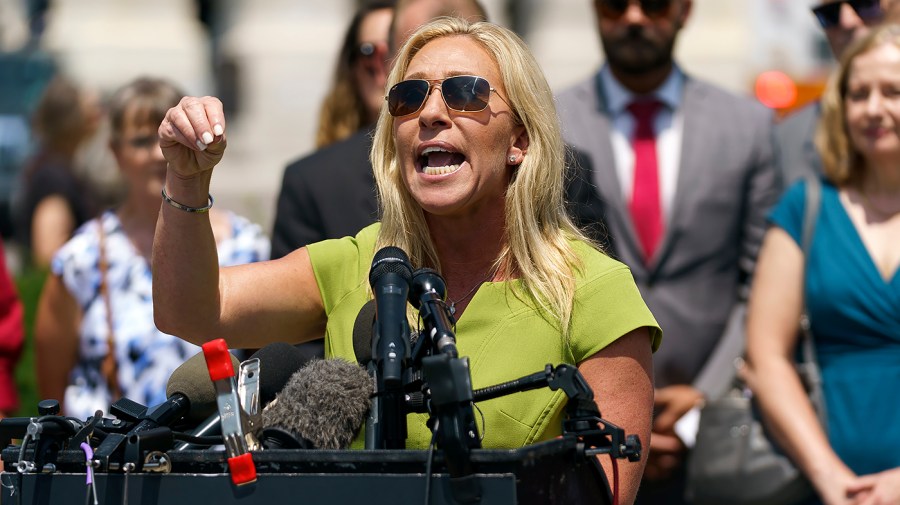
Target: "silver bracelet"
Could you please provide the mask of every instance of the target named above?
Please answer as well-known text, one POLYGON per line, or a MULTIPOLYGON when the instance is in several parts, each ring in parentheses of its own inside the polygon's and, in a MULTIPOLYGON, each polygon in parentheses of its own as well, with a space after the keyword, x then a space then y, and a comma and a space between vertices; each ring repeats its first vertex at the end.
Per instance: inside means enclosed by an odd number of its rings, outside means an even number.
POLYGON ((167 193, 164 184, 161 193, 163 201, 175 208, 188 213, 207 213, 212 207, 214 203, 214 199, 211 194, 208 194, 208 204, 203 207, 190 207, 173 200, 167 193))

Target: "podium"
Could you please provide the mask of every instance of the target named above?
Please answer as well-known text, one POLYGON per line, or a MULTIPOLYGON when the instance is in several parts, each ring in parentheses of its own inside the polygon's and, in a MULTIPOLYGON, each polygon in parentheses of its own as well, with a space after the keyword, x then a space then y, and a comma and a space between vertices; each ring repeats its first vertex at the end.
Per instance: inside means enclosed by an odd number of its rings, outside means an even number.
MULTIPOLYGON (((257 482, 240 486, 231 483, 224 451, 209 450, 160 453, 166 459, 153 470, 127 474, 120 471, 95 474, 97 498, 100 505, 113 504, 222 505, 231 503, 253 505, 292 503, 309 505, 362 504, 367 505, 421 503, 437 505, 465 503, 456 499, 453 490, 460 483, 449 477, 441 450, 433 453, 429 496, 426 502, 426 467, 429 452, 420 450, 385 450, 347 451, 278 449, 252 452, 257 472, 257 482)), ((583 445, 575 437, 565 437, 513 450, 474 449, 471 456, 475 473, 465 478, 467 489, 477 489, 477 499, 468 502, 494 505, 611 504, 609 485, 596 457, 585 454, 583 445)), ((79 451, 61 450, 54 465, 41 473, 17 473, 16 468, 20 447, 10 446, 2 451, 3 472, 0 491, 0 505, 38 505, 64 503, 88 503, 84 454, 79 451)))

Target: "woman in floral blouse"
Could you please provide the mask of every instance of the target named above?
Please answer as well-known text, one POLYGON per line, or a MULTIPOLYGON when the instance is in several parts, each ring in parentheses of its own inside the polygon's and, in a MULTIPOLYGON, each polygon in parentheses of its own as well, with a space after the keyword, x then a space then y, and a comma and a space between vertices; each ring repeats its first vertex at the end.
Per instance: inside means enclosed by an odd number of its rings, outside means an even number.
MULTIPOLYGON (((108 411, 110 403, 123 396, 149 407, 165 400, 167 381, 173 370, 200 349, 175 336, 162 333, 155 326, 153 316, 150 257, 166 167, 158 142, 157 129, 167 109, 178 103, 182 93, 169 83, 160 79, 140 78, 122 88, 113 96, 110 106, 111 135, 110 145, 128 187, 125 199, 121 205, 84 224, 52 259, 51 271, 40 300, 35 330, 38 386, 41 397, 59 399, 66 415, 84 419, 98 410, 108 411)), ((209 211, 221 266, 267 260, 269 255, 269 242, 258 226, 230 212, 214 209, 209 211)))

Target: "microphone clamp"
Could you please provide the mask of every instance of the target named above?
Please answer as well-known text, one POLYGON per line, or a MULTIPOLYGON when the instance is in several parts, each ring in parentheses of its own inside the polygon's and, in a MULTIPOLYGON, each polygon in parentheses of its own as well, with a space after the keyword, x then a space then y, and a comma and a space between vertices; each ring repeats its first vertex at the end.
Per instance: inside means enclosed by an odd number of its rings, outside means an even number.
POLYGON ((232 482, 238 486, 256 482, 256 469, 250 451, 259 449, 259 443, 250 428, 249 416, 242 406, 235 382, 235 372, 227 346, 222 338, 205 343, 202 347, 208 370, 216 391, 218 409, 219 409, 222 431, 232 482))

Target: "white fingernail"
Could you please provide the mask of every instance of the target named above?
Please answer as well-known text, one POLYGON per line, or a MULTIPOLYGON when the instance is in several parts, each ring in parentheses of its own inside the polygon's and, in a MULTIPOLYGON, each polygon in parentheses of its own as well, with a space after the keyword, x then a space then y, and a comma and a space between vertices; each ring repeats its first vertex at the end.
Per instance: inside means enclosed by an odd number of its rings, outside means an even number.
POLYGON ((213 135, 209 132, 204 132, 201 137, 202 137, 202 141, 207 145, 212 143, 214 139, 213 135))
POLYGON ((207 146, 203 141, 198 139, 196 142, 196 145, 199 150, 204 151, 207 147, 207 146))
POLYGON ((219 124, 215 124, 217 125, 214 125, 213 131, 216 136, 218 136, 222 135, 224 131, 223 127, 219 124))

